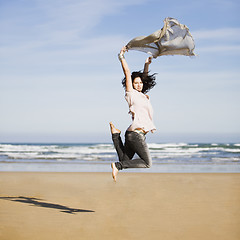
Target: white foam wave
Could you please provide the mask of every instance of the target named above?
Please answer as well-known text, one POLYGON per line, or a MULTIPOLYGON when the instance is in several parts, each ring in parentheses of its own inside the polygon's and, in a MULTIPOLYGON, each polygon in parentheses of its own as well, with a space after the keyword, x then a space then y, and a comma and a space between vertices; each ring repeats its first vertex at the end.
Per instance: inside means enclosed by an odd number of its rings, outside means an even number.
POLYGON ((227 152, 240 153, 240 149, 225 149, 226 153, 227 152))
POLYGON ((41 146, 37 145, 0 145, 0 151, 2 152, 4 151, 9 152, 13 151, 11 152, 48 152, 52 150, 57 148, 57 146, 55 145, 46 146, 46 145, 41 146))
POLYGON ((95 155, 96 159, 96 154, 100 155, 105 158, 107 153, 109 155, 115 153, 114 147, 110 144, 87 145, 71 146, 48 145, 18 145, 0 144, 0 153, 14 159, 56 159, 60 158, 63 159, 65 158, 70 159, 78 159, 82 158, 86 155, 95 155))
POLYGON ((223 158, 225 157, 218 157, 220 158, 216 157, 218 158, 212 158, 213 161, 220 162, 224 162, 222 161, 227 162, 239 162, 240 160, 239 158, 234 158, 236 157, 231 158, 227 157, 223 158))
MULTIPOLYGON (((31 160, 51 162, 56 162, 60 161, 63 162, 100 161, 109 161, 118 158, 115 150, 113 144, 94 144, 64 145, 58 144, 49 145, 13 144, 0 144, 0 155, 1 161, 16 161, 22 162, 26 161, 31 162, 31 160)), ((210 144, 198 144, 176 143, 149 143, 150 153, 153 159, 160 162, 169 160, 177 162, 182 161, 193 161, 204 161, 213 162, 221 161, 225 158, 235 162, 240 161, 237 156, 240 151, 238 143, 234 144, 218 144, 214 143, 210 144)))
POLYGON ((155 149, 162 148, 166 148, 179 147, 188 146, 188 144, 186 143, 167 143, 163 144, 162 142, 162 144, 154 143, 148 143, 148 147, 151 148, 157 148, 155 149))
POLYGON ((169 148, 158 150, 154 150, 156 149, 152 150, 152 149, 149 151, 154 152, 160 152, 177 153, 192 153, 207 152, 215 150, 225 150, 222 148, 199 148, 201 147, 195 148, 183 148, 185 149, 180 148, 176 148, 172 147, 173 148, 169 148))

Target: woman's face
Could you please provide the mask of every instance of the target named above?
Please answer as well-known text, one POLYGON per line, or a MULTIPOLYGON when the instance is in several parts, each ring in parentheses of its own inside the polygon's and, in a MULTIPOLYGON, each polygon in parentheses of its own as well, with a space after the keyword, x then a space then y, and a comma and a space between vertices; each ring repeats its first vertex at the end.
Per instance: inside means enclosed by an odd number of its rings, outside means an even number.
POLYGON ((136 77, 133 82, 133 88, 138 91, 141 92, 142 92, 143 87, 143 83, 140 77, 136 77))

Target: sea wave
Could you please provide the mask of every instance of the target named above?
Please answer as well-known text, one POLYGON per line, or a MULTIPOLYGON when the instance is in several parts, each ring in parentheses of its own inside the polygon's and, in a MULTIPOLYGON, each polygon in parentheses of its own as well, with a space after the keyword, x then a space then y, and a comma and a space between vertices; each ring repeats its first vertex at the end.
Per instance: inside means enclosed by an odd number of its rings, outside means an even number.
MULTIPOLYGON (((7 163, 16 162, 20 163, 27 162, 31 163, 38 162, 65 162, 69 163, 84 162, 109 162, 117 160, 116 152, 112 144, 106 143, 107 144, 102 143, 90 144, 84 143, 86 144, 0 144, 0 162, 9 162, 7 163)), ((205 163, 212 164, 225 163, 240 164, 240 143, 227 144, 209 143, 210 144, 194 143, 149 143, 148 145, 154 164, 198 164, 205 163)))

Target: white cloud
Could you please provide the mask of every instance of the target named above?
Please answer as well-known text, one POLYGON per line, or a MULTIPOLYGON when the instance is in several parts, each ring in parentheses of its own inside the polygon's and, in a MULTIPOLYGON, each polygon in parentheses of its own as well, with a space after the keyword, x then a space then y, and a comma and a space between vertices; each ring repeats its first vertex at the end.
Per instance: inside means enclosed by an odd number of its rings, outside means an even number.
POLYGON ((31 5, 26 6, 27 2, 23 0, 22 4, 14 5, 9 4, 4 7, 6 12, 0 24, 2 29, 1 36, 1 40, 0 55, 3 60, 5 66, 8 62, 11 66, 18 63, 21 58, 21 64, 38 64, 41 66, 51 64, 59 64, 68 62, 72 64, 89 63, 95 62, 93 58, 98 59, 116 50, 116 46, 120 47, 126 42, 124 36, 118 35, 112 35, 105 32, 101 35, 93 35, 92 29, 98 25, 104 16, 118 13, 120 14, 122 9, 130 5, 140 5, 148 0, 125 0, 121 1, 117 0, 80 0, 60 1, 34 0, 31 5))
POLYGON ((5 70, 15 68, 26 68, 31 69, 31 66, 39 66, 38 68, 48 67, 53 65, 74 64, 102 64, 104 56, 106 58, 114 52, 120 50, 115 47, 119 48, 126 42, 124 36, 107 34, 104 32, 100 35, 93 35, 93 30, 106 15, 121 13, 124 8, 131 5, 140 5, 148 0, 143 0, 139 1, 135 0, 122 1, 116 0, 80 0, 61 1, 33 0, 31 4, 26 5, 28 1, 24 1, 15 5, 8 3, 1 9, 6 12, 2 17, 0 25, 1 30, 1 40, 0 55, 3 62, 2 68, 5 70))
POLYGON ((240 28, 235 27, 237 28, 226 28, 214 29, 204 30, 194 31, 193 30, 192 35, 195 40, 196 46, 196 50, 197 54, 201 54, 201 52, 215 53, 226 54, 235 55, 239 55, 240 53, 240 28))
POLYGON ((142 4, 148 0, 135 1, 137 0, 120 1, 118 0, 82 0, 60 1, 54 0, 50 1, 42 0, 33 0, 30 7, 27 1, 23 2, 23 4, 13 5, 10 4, 1 10, 7 12, 1 22, 1 27, 3 30, 1 34, 2 39, 5 39, 5 44, 10 43, 17 44, 22 43, 22 41, 28 42, 35 41, 41 41, 45 44, 71 44, 86 36, 93 27, 96 27, 104 16, 121 13, 121 10, 128 6, 142 4))
POLYGON ((215 45, 213 46, 199 47, 197 50, 200 55, 202 53, 200 52, 216 53, 223 54, 227 53, 228 54, 235 55, 239 55, 240 53, 240 45, 215 45))
POLYGON ((196 40, 217 40, 240 41, 240 28, 223 28, 219 29, 215 29, 203 30, 195 31, 191 32, 191 33, 196 40))
POLYGON ((161 73, 161 78, 163 82, 164 79, 164 84, 170 84, 174 83, 175 84, 179 84, 183 86, 189 85, 190 82, 195 83, 191 86, 198 88, 199 87, 215 87, 213 88, 218 87, 237 84, 235 85, 240 85, 239 78, 240 72, 238 71, 220 70, 216 72, 217 71, 213 71, 209 70, 211 71, 199 72, 201 71, 187 72, 169 72, 169 71, 161 73), (201 86, 197 85, 199 82, 201 86))

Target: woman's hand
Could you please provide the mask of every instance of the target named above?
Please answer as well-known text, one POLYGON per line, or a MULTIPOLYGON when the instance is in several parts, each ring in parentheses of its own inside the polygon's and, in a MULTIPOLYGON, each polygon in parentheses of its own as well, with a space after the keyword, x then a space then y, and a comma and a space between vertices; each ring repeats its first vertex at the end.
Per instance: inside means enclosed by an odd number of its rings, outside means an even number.
POLYGON ((127 50, 128 51, 125 45, 124 47, 121 48, 123 49, 121 49, 119 54, 118 55, 119 60, 122 61, 124 58, 124 54, 127 50))
POLYGON ((126 47, 127 46, 123 46, 121 50, 120 49, 120 54, 123 55, 124 55, 125 52, 128 51, 126 47))
POLYGON ((151 56, 147 58, 144 65, 144 74, 148 74, 149 70, 149 65, 151 64, 152 60, 153 57, 151 56))
POLYGON ((123 46, 120 52, 121 54, 121 52, 126 53, 124 52, 128 51, 126 47, 127 46, 123 46))
POLYGON ((145 62, 145 64, 151 64, 152 62, 152 58, 154 57, 151 56, 147 58, 145 62))

